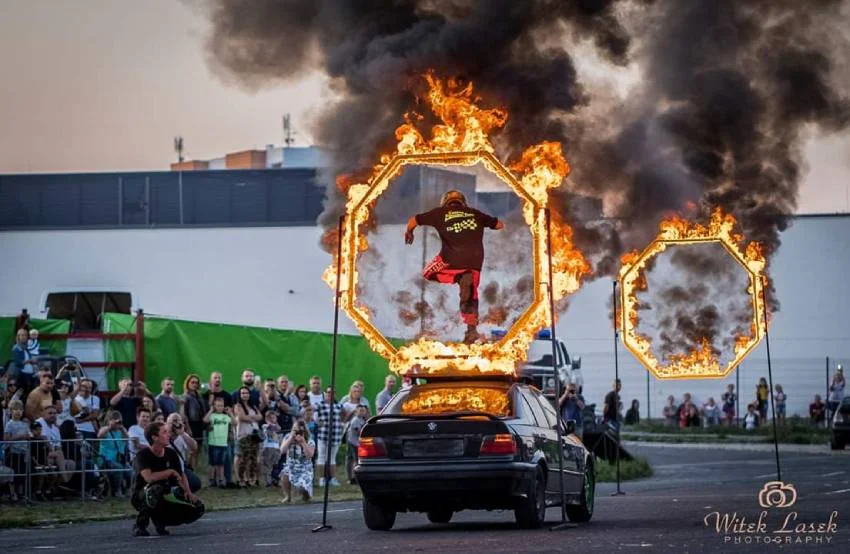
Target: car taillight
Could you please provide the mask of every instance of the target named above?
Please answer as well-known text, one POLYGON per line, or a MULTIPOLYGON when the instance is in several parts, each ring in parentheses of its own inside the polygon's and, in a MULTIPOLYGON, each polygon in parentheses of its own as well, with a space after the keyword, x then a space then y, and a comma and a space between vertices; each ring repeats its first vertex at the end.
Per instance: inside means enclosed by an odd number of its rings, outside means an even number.
POLYGON ((514 455, 517 451, 516 443, 512 434, 498 434, 485 437, 481 444, 480 455, 514 455))
POLYGON ((361 437, 359 443, 357 454, 359 458, 382 457, 386 457, 386 451, 384 447, 383 442, 379 439, 371 437, 361 437))

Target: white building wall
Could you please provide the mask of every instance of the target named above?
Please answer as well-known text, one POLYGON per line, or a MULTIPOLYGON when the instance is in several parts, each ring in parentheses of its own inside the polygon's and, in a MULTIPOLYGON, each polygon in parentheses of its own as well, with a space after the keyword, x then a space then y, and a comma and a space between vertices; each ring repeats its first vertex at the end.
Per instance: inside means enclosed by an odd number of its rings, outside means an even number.
MULTIPOLYGON (((320 279, 331 258, 317 246, 321 232, 318 228, 215 228, 207 229, 154 229, 0 232, 0 315, 16 315, 24 306, 36 315, 44 293, 54 289, 94 288, 131 291, 147 313, 196 320, 331 332, 333 320, 332 292, 320 279)), ((813 394, 825 392, 825 356, 847 361, 850 356, 848 277, 850 273, 850 217, 800 218, 782 236, 782 245, 772 263, 772 274, 781 304, 770 331, 774 381, 784 385, 789 398, 789 413, 804 413, 813 394)), ((574 355, 582 356, 587 401, 600 403, 613 378, 613 336, 608 314, 612 282, 607 278, 586 284, 573 298, 567 316, 560 319, 558 332, 574 355)), ((672 393, 679 401, 683 392, 691 391, 700 402, 713 395, 718 402, 726 382, 735 382, 733 378, 723 381, 650 381, 650 403, 654 417, 660 415, 664 397, 672 393)), ((646 414, 646 373, 622 346, 618 346, 624 403, 638 397, 646 414)), ((758 377, 766 376, 766 348, 763 342, 740 369, 744 401, 752 400, 758 377)), ((380 248, 384 260, 409 259, 398 229, 397 239, 380 248)), ((345 316, 340 319, 341 332, 350 334, 357 332, 345 316)), ((422 254, 413 254, 417 268, 422 254)))

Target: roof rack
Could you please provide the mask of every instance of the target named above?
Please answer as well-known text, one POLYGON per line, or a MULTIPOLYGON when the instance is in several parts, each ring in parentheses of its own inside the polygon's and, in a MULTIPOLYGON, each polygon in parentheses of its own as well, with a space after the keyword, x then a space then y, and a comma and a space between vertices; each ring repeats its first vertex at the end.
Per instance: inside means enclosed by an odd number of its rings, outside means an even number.
POLYGON ((528 384, 533 384, 533 379, 527 376, 522 376, 510 374, 497 373, 459 374, 427 374, 407 373, 402 375, 414 379, 421 379, 429 383, 469 381, 481 382, 486 381, 491 381, 514 382, 528 384))

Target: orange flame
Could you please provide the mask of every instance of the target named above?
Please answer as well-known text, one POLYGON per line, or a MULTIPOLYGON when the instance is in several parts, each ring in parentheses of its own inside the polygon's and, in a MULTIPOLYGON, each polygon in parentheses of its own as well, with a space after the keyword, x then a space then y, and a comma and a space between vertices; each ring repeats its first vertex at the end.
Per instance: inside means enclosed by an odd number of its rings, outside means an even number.
POLYGON ((692 222, 676 216, 661 222, 659 235, 646 249, 625 254, 621 258, 622 265, 619 273, 621 312, 616 314, 616 323, 622 330, 621 336, 625 345, 649 371, 660 379, 725 377, 750 353, 765 335, 767 328, 765 317, 765 291, 768 285, 768 278, 764 273, 766 262, 762 245, 756 242, 749 242, 742 251, 743 236, 733 232, 738 221, 718 208, 712 212, 708 225, 692 222), (687 353, 667 356, 667 364, 661 364, 652 351, 650 338, 637 332, 639 321, 638 311, 640 305, 637 294, 647 289, 645 270, 648 262, 671 245, 682 245, 719 242, 747 273, 749 280, 747 291, 751 298, 752 320, 749 333, 734 337, 734 357, 722 367, 710 340, 701 338, 698 346, 687 353))
MULTIPOLYGON (((548 292, 548 254, 546 240, 546 209, 550 191, 563 183, 571 168, 563 156, 560 142, 545 142, 528 148, 509 170, 495 157, 490 135, 505 125, 508 115, 504 109, 479 107, 472 83, 463 84, 455 80, 441 80, 430 71, 423 76, 429 88, 424 100, 441 123, 432 126, 429 139, 415 125, 425 118, 415 113, 406 114, 404 123, 396 129, 396 152, 383 154, 368 179, 356 183, 340 178, 337 183, 347 194, 345 225, 342 240, 341 294, 340 307, 349 315, 375 352, 388 359, 390 370, 401 373, 416 365, 425 373, 465 371, 513 373, 518 362, 525 359, 528 347, 536 334, 549 321, 548 292), (438 342, 422 338, 397 350, 369 321, 368 311, 357 299, 358 274, 356 268, 357 255, 367 249, 366 231, 373 224, 372 207, 396 175, 408 164, 431 164, 451 166, 470 166, 480 163, 509 186, 524 200, 523 215, 533 237, 535 300, 499 343, 470 345, 438 342)), ((573 231, 567 223, 554 216, 552 220, 552 250, 553 294, 556 300, 577 290, 583 278, 591 272, 591 266, 573 243, 573 231)), ((337 269, 334 260, 322 277, 334 289, 337 269)))
POLYGON ((509 416, 509 400, 505 390, 476 387, 453 387, 442 389, 429 389, 421 390, 413 389, 403 402, 401 408, 401 413, 414 415, 425 414, 431 415, 469 411, 483 412, 489 414, 499 416, 509 416))

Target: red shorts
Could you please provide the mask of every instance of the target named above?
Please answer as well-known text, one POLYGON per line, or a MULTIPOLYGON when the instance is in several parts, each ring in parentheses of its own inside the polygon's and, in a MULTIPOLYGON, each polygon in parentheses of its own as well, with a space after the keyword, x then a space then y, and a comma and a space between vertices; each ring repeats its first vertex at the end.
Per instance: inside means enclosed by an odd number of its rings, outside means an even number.
POLYGON ((460 287, 460 310, 463 321, 469 325, 478 325, 478 288, 480 280, 480 271, 472 269, 456 269, 450 268, 448 263, 438 254, 423 270, 423 277, 428 280, 449 284, 459 283, 460 287), (471 279, 463 277, 470 274, 471 279))

